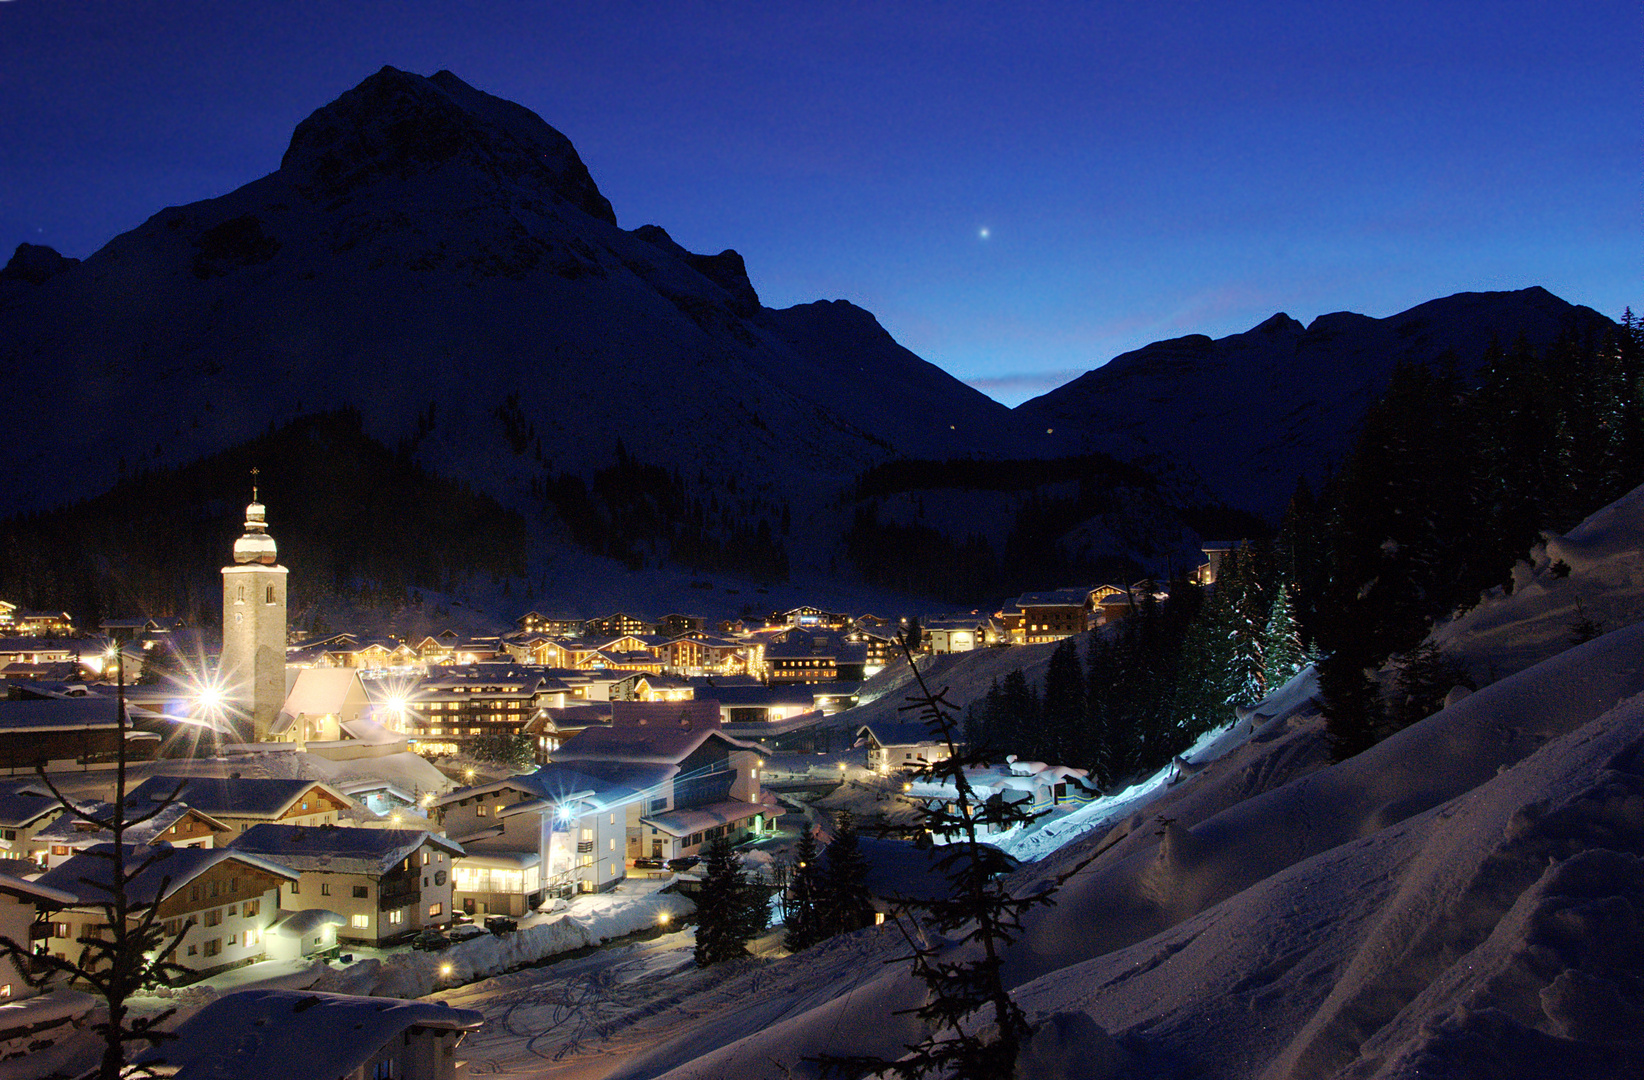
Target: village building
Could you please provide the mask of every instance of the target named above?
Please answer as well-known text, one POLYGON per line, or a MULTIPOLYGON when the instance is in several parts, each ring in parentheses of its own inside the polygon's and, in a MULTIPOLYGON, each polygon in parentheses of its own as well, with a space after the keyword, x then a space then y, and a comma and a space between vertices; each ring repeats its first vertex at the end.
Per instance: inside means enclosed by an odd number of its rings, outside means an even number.
POLYGON ((122 735, 117 698, 87 695, 0 701, 0 771, 31 774, 37 765, 57 770, 113 762, 123 740, 128 760, 142 761, 152 758, 161 740, 158 733, 130 729, 137 711, 128 703, 126 729, 122 735))
POLYGON ((36 611, 23 609, 0 599, 0 636, 39 637, 73 637, 77 631, 73 618, 69 613, 61 611, 36 611))
POLYGON ((433 1001, 370 997, 293 990, 249 989, 218 997, 177 1027, 177 1037, 142 1052, 136 1061, 160 1077, 232 1076, 239 1080, 388 1080, 457 1080, 468 1075, 467 1063, 456 1056, 465 1036, 483 1026, 483 1014, 433 1001))
POLYGON ((127 806, 136 807, 172 800, 188 805, 226 828, 214 836, 218 847, 255 825, 269 822, 290 825, 336 825, 344 813, 356 809, 352 799, 328 783, 310 780, 230 776, 226 777, 152 775, 127 794, 127 806))
POLYGON ((655 625, 642 618, 622 612, 617 612, 608 617, 591 619, 583 623, 583 636, 596 639, 608 639, 626 634, 649 635, 655 631, 655 625))
POLYGON ((657 628, 660 633, 670 637, 675 637, 694 631, 700 632, 706 628, 707 621, 703 616, 670 612, 658 621, 657 628))
MULTIPOLYGON (((773 684, 832 682, 839 678, 840 653, 844 644, 836 634, 795 628, 778 635, 766 645, 764 657, 768 682, 773 684)), ((864 650, 852 656, 860 667, 866 655, 864 650)))
POLYGON ((542 670, 519 665, 487 663, 444 668, 398 693, 385 693, 378 698, 374 716, 384 728, 406 736, 413 750, 424 755, 448 755, 463 752, 480 736, 521 733, 542 708, 563 706, 572 689, 542 670))
POLYGON ((0 857, 27 861, 42 870, 47 864, 50 843, 36 840, 39 833, 53 823, 64 812, 62 804, 42 783, 9 781, 0 790, 0 857))
POLYGON ((287 668, 288 691, 283 705, 270 731, 270 740, 294 743, 301 750, 308 742, 335 742, 348 736, 347 728, 367 714, 373 703, 357 670, 346 668, 287 668))
POLYGON ((1089 613, 1092 605, 1089 590, 1078 588, 1067 588, 1052 591, 1023 593, 1014 603, 1021 615, 1019 644, 1033 644, 1059 641, 1083 632, 1089 628, 1089 613))
MULTIPOLYGON (((1041 815, 1062 806, 1083 806, 1101 794, 1086 770, 1017 759, 1012 754, 1002 765, 967 768, 964 772, 972 790, 971 801, 979 803, 996 797, 1031 816, 1041 815)), ((907 795, 933 809, 939 808, 949 813, 956 813, 957 789, 950 779, 912 780, 907 795)), ((982 824, 979 835, 986 837, 1011 830, 982 824)), ((954 839, 953 835, 932 835, 939 844, 954 839)))
POLYGON ((296 872, 298 878, 281 886, 280 903, 284 911, 330 910, 347 920, 336 929, 338 939, 376 945, 401 939, 428 927, 447 924, 453 916, 453 867, 465 851, 460 844, 427 830, 261 824, 235 838, 229 849, 258 856, 296 872))
POLYGON ((690 700, 695 697, 695 684, 688 680, 677 676, 639 672, 625 676, 613 684, 610 690, 611 700, 636 701, 677 701, 690 700))
POLYGON ((542 634, 550 636, 576 636, 582 633, 586 620, 565 615, 545 614, 534 611, 530 611, 515 620, 516 632, 524 634, 542 634))
POLYGON ((856 730, 856 745, 867 749, 867 765, 870 770, 881 774, 918 769, 929 763, 947 759, 950 755, 946 743, 938 740, 925 722, 915 719, 881 721, 862 725, 856 730))
POLYGON ((1202 541, 1201 550, 1206 560, 1194 569, 1192 576, 1192 583, 1203 586, 1214 585, 1219 575, 1221 564, 1229 552, 1248 546, 1248 540, 1238 541, 1202 541))
MULTIPOLYGON (((30 984, 11 956, 0 956, 0 1069, 10 1072, 25 1058, 33 1076, 50 1076, 71 1052, 99 999, 90 994, 60 986, 45 992, 30 984)), ((9 875, 0 873, 0 935, 20 944, 40 940, 37 935, 42 928, 40 912, 53 912, 76 903, 74 894, 9 875)))
POLYGON ((989 618, 973 613, 962 614, 933 615, 920 618, 921 629, 930 652, 934 654, 944 654, 968 652, 986 646, 989 618))
POLYGON ((610 728, 591 728, 566 741, 554 755, 552 765, 569 765, 576 771, 639 793, 627 806, 626 857, 631 866, 639 858, 659 865, 661 861, 698 853, 715 838, 726 835, 736 841, 762 834, 773 827, 777 809, 763 798, 760 780, 764 752, 757 744, 730 737, 721 730, 718 703, 698 700, 674 703, 612 703, 613 721, 610 728))
POLYGON ((827 611, 811 606, 805 605, 790 610, 772 618, 772 624, 808 628, 834 630, 843 630, 849 628, 853 621, 849 615, 827 611))
MULTIPOLYGON (((297 878, 295 872, 259 857, 222 848, 155 848, 131 847, 126 857, 141 868, 125 887, 126 900, 135 906, 157 906, 156 918, 168 936, 184 935, 172 959, 198 977, 265 958, 264 934, 279 912, 280 886, 297 878)), ((103 906, 113 894, 113 860, 89 851, 77 855, 43 874, 36 883, 74 896, 74 902, 51 914, 42 940, 45 950, 60 958, 70 959, 81 951, 78 939, 98 932, 106 917, 103 906)), ((143 916, 136 912, 130 917, 134 923, 143 916)))
POLYGON ((465 855, 457 861, 455 900, 467 914, 524 914, 550 896, 608 891, 626 878, 627 805, 640 796, 633 789, 564 766, 549 765, 532 773, 462 789, 435 801, 434 812, 447 833, 464 846, 465 855))
MULTIPOLYGON (((216 847, 219 839, 234 835, 229 826, 179 801, 158 808, 128 799, 127 816, 137 822, 124 830, 124 841, 128 846, 216 847)), ((112 832, 75 815, 64 813, 34 835, 31 846, 45 853, 45 865, 51 869, 95 846, 113 842, 112 832)), ((87 814, 100 820, 111 820, 114 808, 111 803, 96 803, 80 807, 87 814)))

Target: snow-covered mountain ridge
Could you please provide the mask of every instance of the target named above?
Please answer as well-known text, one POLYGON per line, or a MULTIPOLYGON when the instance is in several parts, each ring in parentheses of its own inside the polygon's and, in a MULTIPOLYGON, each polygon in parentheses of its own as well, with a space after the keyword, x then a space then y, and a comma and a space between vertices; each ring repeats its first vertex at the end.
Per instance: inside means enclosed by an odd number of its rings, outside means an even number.
POLYGON ((1280 312, 1247 332, 1218 339, 1197 335, 1157 342, 1123 355, 1015 409, 1037 429, 1052 428, 1070 452, 1098 448, 1123 458, 1155 459, 1190 469, 1228 504, 1276 518, 1303 474, 1315 485, 1327 469, 1339 464, 1368 405, 1385 390, 1398 363, 1437 365, 1453 361, 1465 376, 1476 370, 1492 343, 1510 351, 1521 343, 1539 351, 1565 334, 1582 341, 1614 328, 1613 322, 1591 309, 1570 304, 1537 286, 1513 292, 1462 293, 1430 301, 1381 320, 1349 312, 1321 315, 1306 326, 1280 312))
POLYGON ((412 439, 422 464, 520 506, 545 472, 609 466, 619 439, 636 459, 757 489, 830 490, 868 465, 898 455, 944 457, 1008 444, 1020 427, 1008 410, 897 345, 869 314, 840 301, 776 311, 762 307, 737 253, 689 254, 656 225, 625 232, 567 139, 524 108, 477 91, 445 71, 428 79, 387 67, 300 123, 278 170, 219 198, 164 210, 76 265, 52 264, 38 252, 0 282, 0 374, 18 424, 4 454, 6 493, 18 510, 103 491, 120 470, 186 462, 244 441, 293 416, 349 403, 361 411, 367 432, 391 448, 412 439))

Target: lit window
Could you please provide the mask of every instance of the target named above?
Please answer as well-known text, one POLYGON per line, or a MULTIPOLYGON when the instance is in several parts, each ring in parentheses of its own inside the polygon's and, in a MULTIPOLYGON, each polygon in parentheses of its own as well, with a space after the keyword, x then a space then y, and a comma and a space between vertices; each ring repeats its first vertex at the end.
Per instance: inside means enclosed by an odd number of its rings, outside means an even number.
POLYGON ((428 912, 430 918, 439 917, 443 912, 443 907, 442 903, 435 903, 430 905, 428 912))
POLYGON ((403 910, 395 910, 387 913, 387 922, 392 925, 397 925, 403 922, 403 910))
POLYGON ((365 914, 356 914, 351 916, 350 924, 352 928, 361 929, 369 928, 369 916, 365 914))

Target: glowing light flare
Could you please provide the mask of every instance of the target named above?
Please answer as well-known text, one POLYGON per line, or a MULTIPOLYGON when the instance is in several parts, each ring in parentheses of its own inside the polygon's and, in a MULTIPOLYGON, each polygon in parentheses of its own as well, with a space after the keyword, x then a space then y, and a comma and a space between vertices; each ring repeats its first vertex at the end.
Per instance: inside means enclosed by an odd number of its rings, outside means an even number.
POLYGON ((662 927, 667 927, 671 921, 671 916, 669 912, 664 911, 658 914, 658 925, 662 927))

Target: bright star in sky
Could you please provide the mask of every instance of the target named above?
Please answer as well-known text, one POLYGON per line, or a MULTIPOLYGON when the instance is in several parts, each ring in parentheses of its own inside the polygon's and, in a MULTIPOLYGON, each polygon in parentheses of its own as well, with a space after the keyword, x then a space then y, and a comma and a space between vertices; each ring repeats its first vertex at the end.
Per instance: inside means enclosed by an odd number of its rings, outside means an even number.
POLYGON ((979 238, 985 240, 989 238, 990 234, 990 230, 986 227, 979 228, 979 238))

